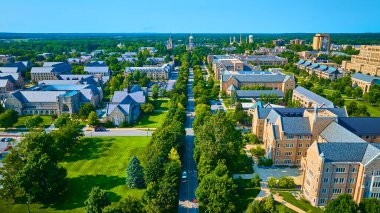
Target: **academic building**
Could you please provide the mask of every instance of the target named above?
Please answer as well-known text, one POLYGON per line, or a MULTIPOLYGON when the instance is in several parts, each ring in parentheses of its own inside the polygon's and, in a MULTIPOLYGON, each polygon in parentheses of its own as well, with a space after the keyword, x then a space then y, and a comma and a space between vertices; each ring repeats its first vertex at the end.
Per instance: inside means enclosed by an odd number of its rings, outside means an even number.
POLYGON ((351 61, 343 61, 342 64, 342 68, 347 71, 353 70, 357 72, 361 72, 363 74, 368 74, 374 76, 380 76, 380 46, 369 46, 363 45, 360 47, 360 51, 359 55, 355 55, 351 56, 351 61))

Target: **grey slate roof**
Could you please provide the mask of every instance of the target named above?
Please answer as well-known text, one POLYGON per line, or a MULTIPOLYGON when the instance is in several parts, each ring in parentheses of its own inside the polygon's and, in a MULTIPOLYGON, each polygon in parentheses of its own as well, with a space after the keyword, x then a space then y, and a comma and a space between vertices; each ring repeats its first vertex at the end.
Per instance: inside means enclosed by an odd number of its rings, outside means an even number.
POLYGON ((311 128, 309 123, 309 119, 306 117, 282 117, 282 128, 284 132, 284 133, 293 135, 310 135, 311 133, 311 128))
POLYGON ((236 93, 238 98, 260 98, 262 94, 263 95, 275 95, 280 98, 284 97, 284 95, 282 91, 280 90, 237 90, 236 93))
POLYGON ((126 91, 115 91, 113 97, 112 95, 111 103, 124 103, 129 102, 129 99, 131 99, 140 104, 144 104, 145 102, 145 96, 143 91, 133 92, 135 93, 129 93, 126 91))
POLYGON ((354 73, 356 74, 352 75, 352 78, 356 79, 370 83, 371 83, 376 80, 376 81, 380 81, 380 78, 378 77, 376 77, 372 76, 359 73, 354 73))
POLYGON ((89 73, 93 73, 104 74, 111 72, 110 71, 108 67, 90 67, 86 66, 85 68, 84 66, 84 71, 89 73))
POLYGON ((17 98, 20 102, 24 103, 35 102, 57 102, 57 98, 58 96, 66 94, 66 91, 18 91, 11 94, 12 95, 17 98))
POLYGON ((103 61, 93 61, 88 63, 87 62, 86 67, 105 67, 107 66, 105 62, 103 61))
POLYGON ((299 86, 293 90, 296 92, 306 97, 310 100, 318 104, 320 106, 318 107, 329 108, 335 108, 335 106, 332 102, 321 96, 314 93, 309 90, 306 89, 301 86, 299 86))
POLYGON ((112 113, 116 108, 120 109, 121 112, 125 115, 129 115, 131 106, 130 104, 113 104, 111 103, 107 105, 106 114, 108 115, 112 113))
POLYGON ((19 68, 17 67, 0 67, 0 72, 3 73, 16 73, 20 72, 19 68))
POLYGON ((365 141, 353 133, 348 130, 337 123, 335 122, 331 122, 320 134, 320 136, 324 138, 327 142, 365 142, 365 141))
POLYGON ((342 118, 338 118, 338 123, 350 131, 359 136, 376 136, 380 135, 380 118, 378 117, 340 117, 342 118))
POLYGON ((261 119, 267 118, 268 115, 272 109, 270 108, 256 108, 256 109, 258 112, 258 118, 261 119))
POLYGON ((365 162, 369 162, 368 161, 369 156, 373 156, 372 151, 373 150, 368 150, 370 151, 364 159, 363 157, 365 156, 369 143, 317 143, 319 154, 323 153, 324 159, 325 157, 325 162, 329 163, 334 162, 362 162, 363 158, 365 162))
POLYGON ((6 87, 6 86, 9 81, 8 79, 0 79, 0 88, 6 87))

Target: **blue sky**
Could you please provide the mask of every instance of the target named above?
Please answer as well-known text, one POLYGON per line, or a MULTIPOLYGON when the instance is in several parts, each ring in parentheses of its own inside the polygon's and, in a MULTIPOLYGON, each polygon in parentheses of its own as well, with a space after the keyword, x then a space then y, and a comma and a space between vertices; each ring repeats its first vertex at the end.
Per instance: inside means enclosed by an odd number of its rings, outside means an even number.
POLYGON ((178 33, 277 33, 302 32, 380 32, 380 0, 235 0, 231 1, 223 0, 81 0, 6 0, 1 3, 0 22, 0 32, 63 33, 116 33, 149 32, 165 33, 169 32, 178 33))

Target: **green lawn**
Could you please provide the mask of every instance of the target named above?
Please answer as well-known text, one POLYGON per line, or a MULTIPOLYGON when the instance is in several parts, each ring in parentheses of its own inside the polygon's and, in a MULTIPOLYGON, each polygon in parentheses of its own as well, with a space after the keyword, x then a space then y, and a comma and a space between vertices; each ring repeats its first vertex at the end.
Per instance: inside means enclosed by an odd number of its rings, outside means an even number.
POLYGON ((165 112, 154 112, 150 115, 143 115, 138 119, 136 124, 132 127, 141 128, 156 128, 160 127, 162 123, 165 119, 167 114, 167 111, 163 111, 165 112))
POLYGON ((345 99, 345 103, 346 107, 350 102, 357 102, 357 106, 364 105, 367 107, 368 111, 372 117, 380 117, 380 106, 372 106, 371 104, 361 100, 349 99, 345 99))
MULTIPOLYGON (((56 203, 47 205, 37 204, 31 204, 31 212, 84 212, 84 202, 87 198, 88 194, 93 186, 98 186, 103 189, 109 191, 111 202, 117 202, 128 195, 141 196, 144 190, 134 189, 129 189, 125 184, 125 172, 129 161, 132 155, 136 155, 144 166, 146 148, 150 139, 149 137, 95 137, 91 138, 84 138, 80 146, 75 153, 68 157, 60 164, 68 170, 68 185, 67 190, 56 203)), ((23 203, 12 204, 0 199, 0 212, 27 212, 27 206, 23 203)))
POLYGON ((169 110, 170 100, 166 98, 167 99, 163 98, 165 99, 158 99, 154 101, 155 100, 152 100, 154 107, 155 110, 165 110, 163 111, 169 110))
POLYGON ((312 206, 310 203, 305 200, 297 200, 290 192, 284 191, 279 191, 280 196, 282 196, 284 200, 293 205, 296 206, 301 209, 307 212, 316 213, 322 213, 323 211, 322 209, 312 206))
MULTIPOLYGON (((15 125, 14 123, 14 127, 19 128, 25 128, 25 121, 29 118, 33 116, 20 116, 18 119, 18 121, 15 125)), ((40 116, 43 120, 43 125, 46 127, 50 126, 51 122, 52 124, 51 116, 44 116, 42 115, 40 116)))
MULTIPOLYGON (((243 184, 243 187, 239 188, 238 189, 238 195, 236 199, 237 207, 237 212, 244 212, 247 208, 250 203, 256 198, 260 191, 260 187, 258 187, 250 188, 249 185, 250 180, 241 180, 243 184)), ((236 179, 235 182, 237 181, 236 179)))

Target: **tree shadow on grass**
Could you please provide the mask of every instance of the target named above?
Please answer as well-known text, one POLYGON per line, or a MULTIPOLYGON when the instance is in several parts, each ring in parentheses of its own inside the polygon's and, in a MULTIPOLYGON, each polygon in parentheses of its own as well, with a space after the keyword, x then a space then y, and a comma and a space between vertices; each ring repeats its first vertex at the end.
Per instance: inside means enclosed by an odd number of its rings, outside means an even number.
POLYGON ((110 138, 83 138, 72 153, 66 157, 64 161, 67 162, 74 162, 80 160, 89 160, 98 158, 104 155, 104 152, 108 151, 112 145, 113 144, 109 143, 116 139, 110 138))
POLYGON ((88 195, 93 187, 99 186, 103 190, 107 190, 109 195, 111 202, 117 202, 120 200, 121 196, 113 192, 108 191, 109 190, 121 185, 125 185, 125 178, 115 176, 97 175, 88 175, 84 176, 80 176, 75 178, 68 178, 68 190, 53 204, 46 204, 43 208, 49 208, 47 207, 53 208, 57 210, 71 210, 76 208, 80 208, 85 206, 84 202, 88 197, 88 195))

